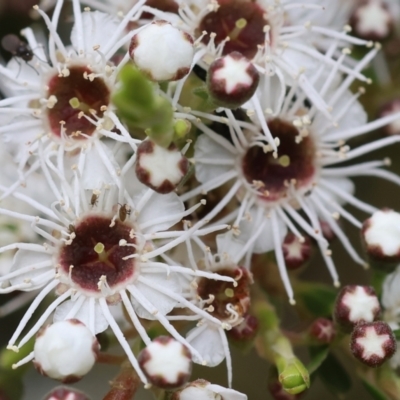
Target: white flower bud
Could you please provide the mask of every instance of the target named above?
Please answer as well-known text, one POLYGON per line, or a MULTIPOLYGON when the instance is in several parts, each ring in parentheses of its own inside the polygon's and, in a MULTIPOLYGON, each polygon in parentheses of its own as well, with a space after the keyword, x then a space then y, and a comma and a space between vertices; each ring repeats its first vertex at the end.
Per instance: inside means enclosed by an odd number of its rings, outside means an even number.
POLYGON ((341 290, 337 297, 334 309, 334 319, 343 329, 348 330, 353 328, 357 324, 363 322, 372 322, 377 318, 381 310, 378 298, 373 288, 372 287, 355 285, 348 285, 341 290))
POLYGON ((99 349, 99 344, 97 340, 83 323, 75 319, 60 321, 46 327, 38 333, 34 348, 34 354, 35 358, 34 363, 40 373, 51 378, 59 380, 65 383, 69 383, 74 382, 80 379, 89 372, 95 363, 99 349))
POLYGON ((379 41, 386 39, 391 34, 394 25, 393 18, 387 5, 381 0, 366 0, 358 3, 360 3, 355 9, 350 19, 350 23, 353 29, 355 35, 366 40, 379 41))
POLYGON ((177 80, 187 75, 190 69, 194 54, 193 41, 190 35, 174 27, 166 21, 158 20, 149 24, 132 37, 129 49, 130 56, 138 68, 154 81, 166 81, 177 80))
POLYGON ((137 158, 135 170, 138 178, 140 182, 161 194, 165 194, 174 190, 188 171, 189 165, 187 158, 182 155, 175 145, 171 145, 166 149, 159 146, 150 140, 145 140, 138 146, 137 153, 137 158))
POLYGON ((46 396, 43 400, 89 400, 89 398, 83 393, 74 389, 67 387, 60 386, 55 388, 49 393, 46 396))
POLYGON ((229 108, 236 109, 250 99, 256 91, 259 81, 259 73, 253 64, 239 52, 234 52, 216 60, 210 65, 207 76, 207 87, 212 98, 216 103, 229 108))
POLYGON ((182 390, 173 394, 172 400, 248 400, 246 395, 232 389, 225 388, 219 385, 211 384, 205 380, 199 379, 189 384, 182 390))
POLYGON ((396 351, 396 341, 392 331, 388 324, 382 321, 369 322, 371 323, 360 324, 356 326, 351 335, 351 340, 350 347, 352 354, 364 364, 370 367, 377 367, 383 364, 388 359, 392 357, 396 351))
POLYGON ((166 336, 161 336, 157 338, 144 349, 140 353, 138 359, 139 363, 149 382, 163 389, 172 389, 181 387, 187 382, 191 374, 192 366, 191 354, 188 348, 176 340, 166 336))
POLYGON ((362 235, 366 250, 368 254, 372 259, 380 261, 395 262, 400 261, 400 214, 392 210, 385 209, 376 212, 368 219, 364 222, 362 230, 362 235))

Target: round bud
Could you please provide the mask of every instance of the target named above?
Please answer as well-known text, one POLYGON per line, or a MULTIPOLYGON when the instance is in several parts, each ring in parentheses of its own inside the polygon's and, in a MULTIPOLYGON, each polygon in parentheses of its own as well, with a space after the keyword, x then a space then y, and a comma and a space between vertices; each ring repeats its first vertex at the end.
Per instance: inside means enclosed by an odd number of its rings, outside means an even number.
POLYGON ((351 335, 351 341, 350 346, 352 354, 360 361, 364 364, 371 367, 377 367, 383 364, 387 360, 392 357, 396 350, 396 340, 389 325, 381 321, 375 321, 375 322, 359 324, 354 329, 351 335))
POLYGON ((323 318, 317 318, 311 325, 309 329, 309 334, 312 339, 317 342, 321 344, 327 344, 331 343, 334 339, 336 335, 336 330, 333 321, 329 319, 323 318))
POLYGON ((179 342, 172 338, 164 336, 160 336, 152 341, 153 342, 140 352, 138 359, 139 364, 151 384, 164 389, 175 389, 184 385, 188 380, 190 376, 192 368, 192 361, 191 354, 188 348, 179 342))
POLYGON ((236 109, 250 99, 254 94, 257 88, 259 81, 259 73, 253 64, 239 52, 234 52, 216 60, 210 65, 207 76, 207 87, 212 100, 219 105, 228 108, 236 109))
POLYGON ((366 251, 373 260, 388 262, 400 262, 400 214, 390 209, 385 209, 376 212, 368 219, 364 223, 361 232, 366 251))
MULTIPOLYGON (((383 105, 379 112, 379 117, 386 117, 391 115, 398 114, 400 113, 400 98, 396 98, 392 100, 383 105)), ((400 135, 400 118, 399 118, 394 121, 388 124, 382 128, 386 134, 391 135, 400 135)))
POLYGON ((81 392, 68 387, 59 386, 59 387, 54 388, 51 392, 46 395, 43 400, 89 400, 89 398, 85 394, 81 392))
POLYGON ((129 49, 130 56, 138 68, 148 76, 152 81, 171 81, 180 79, 189 73, 194 55, 193 40, 190 35, 174 27, 169 22, 158 20, 147 25, 132 37, 129 49))
POLYGON ((39 332, 36 338, 34 349, 34 364, 40 373, 51 378, 67 383, 78 381, 89 372, 95 363, 99 349, 99 345, 96 338, 84 324, 74 318, 70 320, 60 321, 46 327, 39 332))
MULTIPOLYGON (((321 229, 322 234, 325 239, 330 243, 334 241, 336 239, 336 235, 329 224, 324 220, 322 220, 320 219, 319 221, 321 229)), ((340 220, 336 222, 340 224, 341 221, 340 220)))
POLYGON ((243 394, 232 389, 225 388, 221 386, 209 383, 210 382, 200 379, 192 382, 187 385, 179 391, 173 393, 171 400, 239 400, 247 400, 247 396, 243 394))
POLYGON ((232 339, 238 341, 245 341, 250 340, 254 338, 257 332, 259 325, 259 321, 254 315, 246 314, 243 318, 242 322, 238 325, 234 326, 228 332, 227 330, 227 335, 232 339))
POLYGON ((276 378, 275 380, 271 380, 268 384, 268 390, 274 400, 294 400, 299 399, 302 394, 292 394, 287 392, 282 386, 277 377, 276 378))
POLYGON ((311 256, 312 252, 312 244, 310 239, 308 236, 304 236, 302 240, 292 233, 290 231, 285 237, 282 246, 283 253, 286 265, 289 270, 293 270, 297 269, 306 264, 309 260, 311 256))
POLYGON ((368 286, 348 285, 341 290, 336 300, 334 311, 334 320, 343 328, 348 331, 349 331, 357 324, 361 322, 372 322, 377 318, 380 312, 380 305, 376 294, 373 288, 368 286))
POLYGON ((173 143, 166 149, 156 144, 150 140, 145 140, 138 146, 135 170, 138 180, 155 191, 161 194, 171 193, 176 188, 188 171, 189 167, 189 161, 180 152, 173 143))
POLYGON ((383 0, 364 0, 359 2, 352 15, 350 18, 350 24, 355 35, 366 40, 381 41, 387 38, 392 33, 393 27, 393 19, 387 6, 383 0))

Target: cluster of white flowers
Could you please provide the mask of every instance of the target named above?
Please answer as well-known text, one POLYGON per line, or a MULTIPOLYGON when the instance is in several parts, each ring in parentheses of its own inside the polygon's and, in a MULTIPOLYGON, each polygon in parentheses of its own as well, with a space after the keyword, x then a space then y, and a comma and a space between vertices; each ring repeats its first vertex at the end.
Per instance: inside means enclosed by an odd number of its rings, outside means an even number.
MULTIPOLYGON (((379 177, 400 185, 400 177, 385 169, 388 159, 355 163, 359 157, 400 141, 400 134, 369 141, 366 134, 399 121, 400 112, 389 112, 370 123, 359 99, 366 89, 352 90, 357 85, 372 83, 364 71, 370 64, 379 69, 380 41, 398 26, 399 7, 382 5, 379 0, 357 1, 225 0, 71 0, 73 24, 68 44, 61 39, 59 27, 65 0, 53 0, 33 8, 48 29, 48 41, 40 42, 31 27, 2 39, 3 46, 12 56, 7 65, 0 65, 0 134, 2 139, 0 224, 15 226, 10 234, 2 229, 0 248, 1 261, 0 293, 27 292, 1 308, 0 313, 9 313, 26 300, 31 302, 7 346, 17 352, 37 335, 34 351, 15 364, 15 368, 32 360, 40 372, 65 383, 85 375, 94 364, 100 347, 94 336, 110 328, 143 384, 176 389, 187 383, 193 362, 213 367, 226 359, 229 388, 232 384, 232 368, 227 332, 237 330, 244 340, 254 332, 247 323, 251 311, 252 255, 273 252, 288 299, 294 305, 296 297, 287 271, 309 261, 311 238, 316 242, 336 287, 340 285, 331 250, 329 233, 335 235, 357 265, 369 265, 356 251, 339 222, 341 218, 363 231, 369 254, 400 255, 398 215, 394 217, 357 198, 351 176, 379 177), (156 95, 171 106, 173 123, 184 122, 188 130, 165 145, 153 139, 147 127, 131 128, 112 99, 122 86, 120 75, 126 65, 134 65, 148 78, 156 95), (153 341, 146 327, 158 323, 175 341, 153 341), (147 350, 138 357, 125 332, 132 326, 147 350), (373 217, 364 225, 344 207, 345 202, 373 217), (353 139, 361 137, 364 143, 353 148, 353 139), (362 57, 352 58, 353 49, 359 49, 362 57), (32 314, 40 309, 40 316, 32 323, 32 314), (386 230, 396 224, 396 236, 386 230), (79 343, 72 350, 72 337, 79 343)), ((174 399, 246 399, 244 394, 199 380, 176 391, 174 399)), ((391 307, 392 297, 385 293, 384 307, 391 307)))

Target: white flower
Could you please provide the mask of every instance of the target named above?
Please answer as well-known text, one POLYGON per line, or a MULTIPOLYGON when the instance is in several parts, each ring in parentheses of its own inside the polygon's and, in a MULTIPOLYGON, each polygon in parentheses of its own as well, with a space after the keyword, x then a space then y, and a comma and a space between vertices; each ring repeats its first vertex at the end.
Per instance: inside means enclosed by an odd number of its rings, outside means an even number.
POLYGON ((199 379, 189 384, 182 390, 173 394, 172 400, 248 400, 246 395, 232 389, 225 388, 219 385, 213 384, 201 379, 199 379))
POLYGON ((197 236, 193 241, 194 249, 191 243, 186 242, 188 254, 197 254, 199 246, 204 258, 199 261, 198 266, 193 264, 193 259, 186 261, 195 269, 206 270, 224 276, 233 278, 234 282, 210 282, 202 278, 197 279, 195 289, 190 295, 209 313, 223 323, 223 325, 217 324, 213 321, 205 319, 200 320, 195 327, 187 333, 187 340, 201 355, 210 367, 218 365, 226 358, 229 387, 232 383, 232 365, 231 356, 225 330, 226 327, 232 328, 240 325, 247 314, 250 306, 250 285, 252 281, 251 273, 237 264, 238 259, 233 251, 226 252, 227 249, 232 250, 236 247, 232 242, 232 236, 230 232, 226 234, 217 236, 217 242, 218 252, 213 257, 206 245, 197 236))
POLYGON ((341 216, 357 228, 361 228, 362 224, 343 208, 342 204, 347 202, 369 214, 375 212, 375 208, 359 200, 353 195, 354 187, 348 177, 361 175, 381 177, 400 184, 399 177, 379 167, 387 165, 387 160, 362 163, 345 167, 335 167, 341 162, 351 160, 377 149, 400 141, 400 138, 390 137, 366 144, 352 150, 344 142, 372 131, 396 119, 398 115, 389 116, 370 123, 366 123, 366 114, 357 100, 361 92, 354 95, 347 90, 352 79, 347 79, 337 86, 334 70, 321 85, 320 92, 332 109, 332 115, 338 126, 333 127, 316 107, 307 104, 305 95, 293 88, 284 96, 279 95, 279 86, 274 78, 263 77, 259 86, 266 88, 258 94, 262 108, 268 111, 263 120, 255 119, 256 124, 249 123, 244 115, 225 110, 227 117, 208 116, 214 122, 211 127, 196 121, 192 123, 205 133, 199 137, 195 145, 196 178, 201 182, 200 186, 181 196, 185 200, 230 182, 231 187, 206 219, 214 218, 235 196, 241 205, 221 220, 233 224, 233 231, 236 235, 235 243, 242 246, 241 256, 249 267, 251 254, 274 250, 281 276, 290 300, 293 304, 293 293, 286 270, 282 248, 282 241, 288 229, 301 240, 302 235, 298 227, 316 240, 335 284, 340 285, 327 240, 323 237, 320 219, 325 220, 356 263, 366 266, 365 262, 356 252, 336 220, 341 216), (278 145, 278 153, 271 152, 272 147, 265 139, 259 122, 267 127, 278 145), (228 133, 230 142, 217 132, 228 133), (301 209, 307 218, 302 217, 301 209))
MULTIPOLYGON (((33 56, 30 61, 20 62, 14 56, 5 67, 0 65, 1 89, 7 97, 0 101, 0 133, 19 165, 20 181, 24 183, 25 177, 40 167, 40 159, 46 158, 56 150, 72 155, 80 151, 88 152, 88 157, 97 158, 96 168, 100 162, 108 169, 114 160, 108 160, 103 143, 98 140, 105 136, 121 142, 129 142, 134 150, 134 141, 122 129, 120 136, 113 131, 114 127, 119 128, 120 123, 114 112, 110 101, 116 82, 118 72, 129 59, 129 54, 116 67, 112 61, 114 55, 130 38, 134 32, 127 35, 123 33, 132 16, 136 14, 144 0, 139 1, 129 12, 122 21, 101 12, 80 11, 80 0, 72 0, 75 24, 72 29, 70 47, 64 44, 57 32, 63 0, 58 0, 51 20, 43 11, 36 7, 47 26, 50 38, 45 47, 48 48, 48 58, 42 43, 38 43, 32 30, 28 28, 22 31, 33 56)), ((103 176, 103 182, 108 183, 108 176, 103 176)))
MULTIPOLYGON (((101 11, 106 12, 113 15, 123 15, 129 11, 131 7, 138 3, 139 0, 82 0, 82 3, 101 11)), ((185 2, 187 0, 147 0, 142 8, 141 18, 147 20, 152 19, 154 13, 157 17, 157 9, 163 12, 178 13, 179 5, 185 2), (149 9, 152 13, 147 12, 149 9)))
MULTIPOLYGON (((289 1, 278 2, 271 0, 259 0, 252 2, 244 2, 237 0, 222 1, 212 0, 189 0, 180 5, 179 15, 168 13, 157 12, 157 17, 165 19, 190 34, 197 39, 195 43, 202 49, 198 51, 198 65, 207 70, 211 62, 222 55, 237 51, 241 53, 256 65, 260 74, 277 77, 280 85, 280 91, 285 92, 287 86, 298 86, 303 90, 310 101, 328 118, 332 118, 326 100, 315 88, 315 76, 321 68, 328 69, 335 68, 337 72, 365 81, 370 81, 359 72, 341 62, 336 63, 343 50, 347 55, 351 51, 345 46, 354 45, 367 45, 372 48, 372 43, 351 37, 345 32, 318 26, 318 19, 313 20, 305 19, 311 15, 298 13, 297 9, 321 9, 319 5, 301 4, 292 5, 289 1), (315 34, 324 37, 320 40, 314 41, 315 34)), ((259 103, 250 102, 250 107, 258 113, 259 103)), ((273 140, 265 132, 271 145, 275 148, 273 140)), ((368 55, 369 61, 373 55, 368 55)))
MULTIPOLYGON (((74 170, 75 178, 68 183, 59 169, 48 160, 45 171, 51 187, 58 199, 49 207, 38 205, 31 199, 16 192, 15 196, 39 209, 45 218, 0 209, 0 214, 30 222, 33 229, 47 242, 43 244, 15 243, 0 248, 0 253, 18 248, 10 273, 0 278, 3 284, 0 293, 7 293, 17 290, 28 291, 42 289, 20 322, 9 343, 9 348, 17 351, 22 346, 35 334, 54 311, 54 322, 74 318, 83 322, 94 335, 110 326, 143 382, 147 381, 110 310, 111 305, 123 304, 132 322, 145 344, 150 344, 151 340, 137 317, 159 321, 174 338, 187 346, 196 362, 203 362, 202 357, 175 329, 166 316, 175 307, 187 308, 200 317, 222 325, 220 321, 185 298, 184 294, 194 277, 205 277, 233 282, 232 278, 202 271, 197 271, 177 265, 166 255, 168 251, 192 236, 202 236, 227 226, 223 225, 202 230, 203 221, 198 223, 188 230, 180 231, 165 231, 201 205, 201 202, 185 212, 183 204, 176 194, 160 195, 136 182, 133 172, 126 174, 133 162, 128 159, 117 185, 103 187, 96 191, 83 190, 79 177, 83 172, 79 166, 74 170), (30 330, 15 344, 34 311, 48 293, 55 289, 58 296, 47 308, 30 330), (131 210, 130 214, 120 212, 122 208, 131 210), (53 171, 57 179, 53 178, 49 170, 53 171)), ((35 357, 32 353, 15 365, 21 365, 35 357)))
POLYGON ((34 363, 36 368, 45 376, 65 382, 71 383, 80 379, 90 371, 95 364, 100 347, 96 338, 84 324, 77 320, 69 319, 71 320, 60 321, 46 327, 37 334, 34 349, 34 363))

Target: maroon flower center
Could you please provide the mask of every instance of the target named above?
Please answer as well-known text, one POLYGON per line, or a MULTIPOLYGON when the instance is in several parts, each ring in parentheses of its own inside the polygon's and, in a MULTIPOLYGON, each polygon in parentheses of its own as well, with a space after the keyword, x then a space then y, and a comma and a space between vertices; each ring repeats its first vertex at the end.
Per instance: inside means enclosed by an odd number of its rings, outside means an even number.
POLYGON ((244 268, 239 267, 232 269, 225 268, 214 272, 221 275, 228 276, 238 280, 236 288, 233 283, 202 278, 198 283, 198 295, 204 300, 210 300, 210 295, 213 300, 210 304, 214 309, 210 313, 215 317, 224 320, 230 317, 230 313, 228 305, 231 305, 238 314, 242 316, 247 312, 250 304, 250 295, 249 291, 250 277, 247 271, 244 268))
MULTIPOLYGON (((229 41, 225 43, 223 53, 224 55, 236 51, 240 52, 249 59, 253 58, 257 52, 258 46, 264 44, 265 36, 263 29, 268 22, 265 18, 265 11, 257 4, 251 1, 235 0, 218 0, 219 6, 218 10, 207 14, 202 20, 197 30, 198 37, 204 31, 216 34, 215 41, 217 45, 229 36, 229 41)), ((209 37, 207 34, 202 41, 205 43, 209 42, 209 37)))
POLYGON ((260 193, 264 200, 269 201, 275 201, 285 196, 288 188, 289 184, 293 184, 298 189, 309 184, 315 174, 315 146, 312 139, 308 136, 304 137, 298 144, 295 137, 299 137, 299 131, 291 124, 279 119, 273 119, 268 122, 268 126, 271 132, 273 137, 277 137, 281 141, 278 150, 278 157, 274 158, 272 152, 265 153, 261 147, 257 146, 250 147, 242 159, 242 168, 245 179, 255 187, 260 193))
POLYGON ((116 219, 114 226, 110 227, 111 222, 111 218, 103 216, 93 215, 89 215, 79 222, 75 227, 74 232, 76 236, 69 245, 64 245, 61 249, 59 257, 59 263, 64 274, 70 274, 72 281, 83 289, 91 291, 99 291, 98 285, 100 281, 106 279, 107 284, 111 287, 124 282, 133 276, 135 269, 134 258, 124 260, 124 258, 131 255, 135 252, 134 247, 125 245, 120 245, 120 241, 124 240, 129 244, 135 244, 135 239, 130 238, 130 233, 133 227, 116 219))
POLYGON ((48 109, 47 113, 51 131, 55 135, 61 137, 61 131, 63 128, 68 136, 72 136, 78 139, 85 139, 79 134, 91 135, 95 130, 95 125, 86 119, 84 114, 93 118, 93 113, 100 117, 103 115, 102 106, 107 106, 110 101, 110 91, 103 79, 98 77, 93 79, 91 75, 93 72, 89 68, 82 66, 69 67, 69 75, 65 77, 64 76, 54 75, 50 80, 48 84, 49 89, 47 93, 48 97, 53 96, 58 100, 53 107, 48 109))

